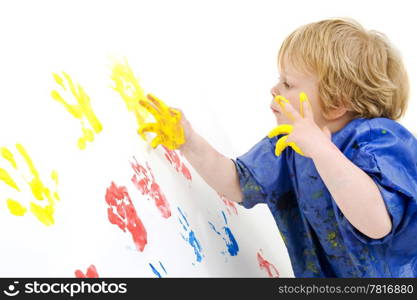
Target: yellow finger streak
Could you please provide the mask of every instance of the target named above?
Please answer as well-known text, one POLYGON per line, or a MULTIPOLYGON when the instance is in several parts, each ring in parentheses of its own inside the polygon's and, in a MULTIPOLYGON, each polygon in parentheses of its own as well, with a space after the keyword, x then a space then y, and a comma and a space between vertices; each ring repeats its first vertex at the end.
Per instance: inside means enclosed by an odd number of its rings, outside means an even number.
POLYGON ((282 151, 287 147, 286 139, 287 141, 288 135, 284 136, 279 139, 278 140, 276 144, 275 151, 275 155, 277 156, 281 155, 282 151))
POLYGON ((294 142, 291 142, 286 144, 290 147, 297 153, 304 156, 304 154, 301 150, 294 142))
POLYGON ((17 169, 17 165, 13 155, 6 147, 1 147, 1 153, 2 157, 9 161, 10 163, 14 168, 15 169, 17 169))
POLYGON ((301 92, 299 96, 300 109, 300 113, 303 118, 304 116, 304 102, 307 102, 308 105, 310 105, 307 95, 303 92, 301 92))
POLYGON ((293 129, 292 125, 286 124, 282 124, 284 125, 280 125, 273 129, 268 133, 268 137, 271 138, 278 135, 283 134, 289 134, 291 133, 293 129))
POLYGON ((280 95, 276 95, 278 96, 275 96, 274 100, 279 104, 287 118, 293 121, 295 120, 294 116, 289 112, 287 111, 285 106, 287 102, 288 103, 291 103, 286 98, 280 95))
POLYGON ((26 213, 27 209, 18 202, 14 200, 9 198, 8 200, 7 198, 7 206, 11 214, 15 215, 16 216, 22 216, 26 213))
POLYGON ((2 168, 0 168, 0 180, 4 182, 4 183, 17 190, 17 191, 21 191, 20 190, 17 185, 6 170, 2 168))

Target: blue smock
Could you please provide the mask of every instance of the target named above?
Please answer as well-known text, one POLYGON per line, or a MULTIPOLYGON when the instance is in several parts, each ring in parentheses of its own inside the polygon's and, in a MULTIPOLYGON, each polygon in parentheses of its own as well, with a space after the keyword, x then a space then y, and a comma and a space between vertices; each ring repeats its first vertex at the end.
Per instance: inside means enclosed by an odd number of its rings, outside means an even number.
POLYGON ((276 141, 280 136, 270 139, 265 137, 248 152, 234 160, 238 172, 240 184, 244 197, 241 204, 248 209, 259 203, 266 203, 271 211, 288 251, 295 277, 417 277, 417 140, 409 131, 395 121, 384 118, 365 119, 359 118, 351 121, 342 129, 332 134, 331 140, 345 156, 373 179, 381 193, 392 221, 392 231, 381 239, 373 239, 360 232, 346 219, 320 177, 316 169, 312 159, 299 155, 288 147, 278 157, 274 155, 276 141))

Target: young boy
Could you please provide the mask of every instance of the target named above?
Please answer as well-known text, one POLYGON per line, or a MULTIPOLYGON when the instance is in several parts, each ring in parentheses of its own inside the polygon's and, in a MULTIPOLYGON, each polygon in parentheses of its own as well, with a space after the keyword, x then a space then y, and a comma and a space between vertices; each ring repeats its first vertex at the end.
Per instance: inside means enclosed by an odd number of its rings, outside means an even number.
POLYGON ((417 156, 417 142, 410 132, 395 121, 404 114, 408 99, 408 78, 400 57, 384 36, 378 32, 368 31, 353 20, 332 19, 301 26, 285 39, 279 52, 277 64, 282 78, 271 90, 273 98, 271 108, 279 124, 285 124, 264 138, 245 154, 232 161, 219 153, 194 131, 186 119, 181 118, 186 141, 179 149, 209 185, 218 192, 248 208, 260 203, 267 203, 286 244, 296 277, 417 277, 417 156))

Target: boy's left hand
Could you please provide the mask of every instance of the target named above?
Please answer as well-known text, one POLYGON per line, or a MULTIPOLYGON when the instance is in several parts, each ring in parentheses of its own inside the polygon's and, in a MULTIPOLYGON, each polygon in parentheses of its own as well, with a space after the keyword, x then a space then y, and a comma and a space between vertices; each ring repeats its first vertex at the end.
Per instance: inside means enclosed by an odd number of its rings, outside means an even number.
POLYGON ((286 116, 290 124, 281 125, 270 132, 269 137, 284 133, 288 133, 288 135, 280 138, 277 142, 276 155, 279 155, 282 150, 287 146, 291 146, 297 153, 312 158, 320 147, 331 143, 331 132, 325 125, 322 129, 315 123, 310 103, 305 93, 300 93, 300 113, 295 109, 293 107, 288 100, 281 96, 277 96, 275 99, 279 104, 279 111, 286 116))

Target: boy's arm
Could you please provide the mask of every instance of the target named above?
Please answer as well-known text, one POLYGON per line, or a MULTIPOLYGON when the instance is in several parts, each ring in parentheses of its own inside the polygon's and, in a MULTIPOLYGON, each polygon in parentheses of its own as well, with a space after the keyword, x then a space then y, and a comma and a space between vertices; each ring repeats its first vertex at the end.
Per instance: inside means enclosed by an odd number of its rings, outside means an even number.
POLYGON ((344 155, 337 147, 330 143, 329 145, 322 148, 311 156, 318 171, 321 177, 336 203, 344 215, 354 227, 364 234, 372 238, 377 239, 384 237, 391 231, 392 225, 385 203, 377 186, 370 176, 354 164, 348 159, 344 155))
POLYGON ((187 120, 183 118, 182 124, 186 134, 186 140, 185 144, 181 146, 179 150, 183 154, 193 167, 207 183, 209 185, 218 193, 235 202, 242 202, 243 198, 243 195, 240 188, 239 180, 236 168, 232 160, 224 156, 216 150, 202 137, 193 130, 187 120))

